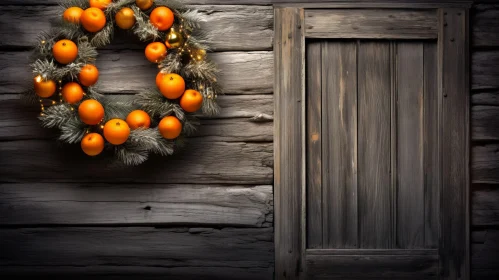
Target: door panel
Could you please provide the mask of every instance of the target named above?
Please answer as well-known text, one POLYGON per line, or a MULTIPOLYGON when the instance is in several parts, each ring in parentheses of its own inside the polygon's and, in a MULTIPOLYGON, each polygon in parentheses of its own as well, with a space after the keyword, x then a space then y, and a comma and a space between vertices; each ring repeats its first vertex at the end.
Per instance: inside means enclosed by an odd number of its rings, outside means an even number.
POLYGON ((367 271, 366 266, 374 269, 397 264, 400 271, 380 270, 378 274, 368 273, 372 279, 391 277, 400 273, 412 273, 416 279, 430 279, 435 276, 438 269, 438 232, 439 203, 438 176, 438 137, 435 122, 438 117, 436 44, 432 42, 402 41, 353 41, 312 41, 307 44, 306 56, 307 66, 307 144, 306 232, 307 240, 306 263, 308 271, 314 271, 314 277, 321 278, 321 271, 334 271, 338 278, 354 279, 352 275, 361 275, 367 271), (364 263, 360 272, 354 262, 364 263), (411 272, 401 267, 415 266, 411 272))

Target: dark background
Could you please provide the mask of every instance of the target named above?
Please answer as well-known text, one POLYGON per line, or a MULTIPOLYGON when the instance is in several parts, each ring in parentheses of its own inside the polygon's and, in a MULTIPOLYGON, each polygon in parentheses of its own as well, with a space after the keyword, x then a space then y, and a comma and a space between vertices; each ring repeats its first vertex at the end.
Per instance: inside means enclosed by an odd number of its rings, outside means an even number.
MULTIPOLYGON (((56 132, 41 128, 37 119, 39 108, 20 104, 19 95, 32 81, 27 58, 38 34, 49 29, 49 19, 58 16, 57 0, 5 0, 0 3, 0 273, 64 274, 133 276, 139 274, 160 275, 183 279, 215 278, 220 279, 271 279, 273 275, 273 126, 272 122, 273 108, 273 9, 269 0, 240 1, 190 0, 203 14, 206 22, 203 28, 209 31, 214 52, 208 56, 218 63, 224 75, 220 80, 227 94, 218 100, 223 109, 222 114, 212 119, 204 119, 200 131, 177 156, 166 158, 153 158, 139 167, 123 169, 111 166, 107 157, 92 159, 85 156, 77 145, 67 146, 55 142, 56 132)), ((474 279, 497 279, 499 273, 499 1, 476 1, 471 11, 471 44, 472 160, 472 275, 474 279)), ((119 31, 113 44, 99 51, 100 88, 108 94, 132 94, 143 88, 153 86, 157 68, 146 60, 143 54, 145 45, 119 31)))

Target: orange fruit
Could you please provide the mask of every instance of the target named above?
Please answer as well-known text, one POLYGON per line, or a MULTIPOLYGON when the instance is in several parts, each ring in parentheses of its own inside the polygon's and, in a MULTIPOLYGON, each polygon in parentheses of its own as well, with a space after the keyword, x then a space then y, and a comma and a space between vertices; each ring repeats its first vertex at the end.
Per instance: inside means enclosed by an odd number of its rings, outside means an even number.
POLYGON ((134 12, 131 8, 125 7, 116 13, 115 19, 116 23, 120 28, 125 29, 129 29, 133 27, 136 21, 134 14, 134 12))
POLYGON ((142 10, 147 10, 152 7, 153 4, 153 0, 136 0, 136 5, 142 10))
POLYGON ((127 123, 124 121, 120 119, 111 119, 105 124, 104 129, 104 136, 106 140, 112 144, 116 145, 120 145, 126 142, 128 138, 130 133, 130 129, 127 123))
POLYGON ((201 93, 195 90, 189 89, 185 91, 180 100, 180 105, 184 110, 184 111, 192 113, 197 111, 201 108, 203 101, 203 97, 201 93))
POLYGON ((149 128, 150 126, 151 121, 149 116, 145 111, 141 110, 135 110, 131 112, 130 112, 126 119, 127 124, 128 124, 131 129, 144 128, 149 128))
POLYGON ((83 101, 79 106, 78 110, 79 116, 82 122, 89 125, 95 125, 99 123, 104 117, 104 109, 102 105, 97 101, 95 100, 90 99, 83 101))
POLYGON ((55 93, 56 89, 56 83, 52 80, 43 81, 42 76, 38 76, 34 78, 34 87, 35 91, 38 96, 43 98, 47 98, 51 96, 55 93))
POLYGON ((105 10, 108 5, 113 1, 111 0, 90 0, 90 7, 94 7, 103 10, 105 10))
POLYGON ((167 74, 160 72, 159 72, 156 77, 156 84, 159 90, 160 84, 163 79, 167 74))
POLYGON ((81 84, 88 87, 93 85, 97 83, 99 75, 99 71, 98 71, 97 67, 91 64, 87 64, 81 68, 78 78, 81 84))
POLYGON ((79 7, 71 7, 67 9, 66 9, 64 13, 63 14, 63 19, 68 22, 77 24, 80 22, 80 18, 84 10, 79 7))
POLYGON ((145 55, 147 59, 148 60, 153 63, 157 63, 160 60, 165 57, 167 53, 167 49, 165 45, 163 43, 159 42, 155 42, 148 44, 146 48, 145 49, 145 55))
POLYGON ((55 43, 52 49, 52 52, 54 57, 56 61, 62 64, 68 64, 72 62, 77 58, 78 54, 78 48, 76 44, 72 41, 70 40, 64 39, 55 43))
POLYGON ((103 151, 104 147, 104 140, 103 138, 100 134, 96 133, 90 133, 86 135, 82 139, 81 143, 81 147, 84 153, 90 156, 95 156, 99 154, 103 151))
POLYGON ((174 20, 174 14, 169 8, 162 6, 156 8, 151 12, 150 17, 150 23, 160 31, 165 31, 169 29, 173 24, 174 20))
POLYGON ((163 118, 160 122, 158 126, 158 128, 162 136, 167 139, 174 139, 178 137, 181 133, 182 129, 182 125, 181 123, 176 117, 172 116, 168 116, 163 118))
POLYGON ((101 9, 93 7, 86 9, 82 14, 80 18, 80 21, 84 28, 86 30, 90 32, 97 32, 101 30, 106 24, 106 18, 104 13, 101 9))
POLYGON ((159 86, 160 91, 163 95, 164 96, 169 99, 176 99, 180 97, 184 92, 185 90, 185 82, 183 78, 179 75, 177 74, 171 73, 165 75, 160 83, 160 88, 159 86))
POLYGON ((70 104, 74 104, 82 100, 84 94, 83 90, 79 84, 75 82, 70 82, 66 84, 65 84, 62 89, 62 94, 63 98, 66 102, 70 104))

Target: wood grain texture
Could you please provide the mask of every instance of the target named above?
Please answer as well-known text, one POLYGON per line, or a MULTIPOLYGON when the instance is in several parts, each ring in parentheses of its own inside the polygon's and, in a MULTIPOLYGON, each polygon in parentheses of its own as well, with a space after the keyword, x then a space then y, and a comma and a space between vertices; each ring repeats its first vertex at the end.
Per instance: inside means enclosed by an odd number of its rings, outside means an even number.
POLYGON ((424 188, 425 199, 424 197, 425 231, 425 246, 428 248, 438 248, 440 228, 440 185, 439 181, 440 167, 439 130, 438 123, 439 115, 438 68, 437 45, 433 42, 424 43, 424 88, 423 128, 424 140, 423 144, 424 188))
POLYGON ((27 140, 0 142, 0 176, 3 182, 31 183, 36 182, 75 182, 150 183, 215 184, 219 183, 228 184, 271 184, 273 176, 273 148, 271 143, 250 143, 238 142, 234 143, 214 142, 208 142, 201 138, 189 140, 187 148, 166 159, 162 157, 153 157, 144 164, 134 167, 125 167, 114 163, 111 156, 105 157, 91 158, 82 153, 79 145, 61 145, 54 141, 36 140, 27 140))
POLYGON ((303 20, 304 14, 303 9, 291 8, 276 8, 275 13, 275 40, 276 44, 275 55, 275 114, 274 169, 275 229, 275 279, 298 279, 303 270, 302 261, 302 249, 306 243, 302 239, 302 205, 302 188, 304 184, 304 159, 302 153, 304 145, 304 98, 305 82, 304 71, 305 67, 304 63, 305 53, 303 20))
POLYGON ((395 9, 383 10, 369 9, 371 10, 354 9, 322 10, 311 9, 305 11, 305 16, 306 36, 312 38, 353 38, 360 39, 364 38, 377 39, 422 39, 437 38, 437 16, 435 10, 405 10, 395 9))
POLYGON ((322 56, 322 121, 323 141, 322 145, 323 173, 323 195, 322 199, 323 209, 323 230, 324 248, 356 248, 358 244, 358 232, 357 155, 357 48, 356 42, 324 42, 322 56))
POLYGON ((479 227, 495 227, 499 225, 499 204, 496 202, 499 201, 499 185, 482 184, 478 184, 473 186, 473 191, 471 196, 472 208, 472 217, 471 221, 472 226, 479 227))
POLYGON ((472 247, 472 262, 473 270, 471 275, 471 279, 476 280, 496 280, 499 276, 499 260, 498 256, 499 248, 499 230, 493 229, 488 229, 475 233, 480 234, 480 240, 474 240, 472 247))
POLYGON ((322 51, 322 42, 312 42, 307 44, 306 70, 307 80, 306 102, 307 106, 306 133, 306 152, 307 158, 306 162, 307 178, 306 206, 307 234, 307 248, 323 248, 323 200, 322 195, 323 191, 322 178, 322 140, 323 136, 322 129, 322 51))
POLYGON ((397 56, 396 61, 396 84, 397 112, 396 125, 396 138, 391 141, 396 141, 397 149, 396 155, 397 167, 397 186, 396 190, 397 208, 397 245, 404 249, 424 248, 425 226, 425 195, 423 165, 423 128, 424 74, 424 48, 423 43, 407 43, 401 42, 396 45, 397 56))
POLYGON ((468 11, 463 9, 449 9, 439 9, 441 38, 438 42, 441 60, 442 74, 441 90, 442 94, 441 120, 441 155, 442 159, 441 180, 441 195, 445 198, 441 202, 441 238, 440 245, 441 269, 441 279, 469 279, 469 196, 469 144, 470 138, 469 97, 468 42, 468 11))
POLYGON ((38 275, 53 273, 76 272, 80 275, 105 274, 136 274, 141 275, 154 274, 173 279, 199 279, 200 274, 209 279, 233 279, 234 275, 238 275, 238 279, 272 279, 273 269, 273 235, 272 228, 260 229, 249 229, 175 228, 168 229, 141 227, 140 228, 68 228, 4 229, 0 230, 0 238, 3 252, 0 256, 1 274, 12 272, 17 274, 30 273, 38 275))
MULTIPOLYGON (((272 93, 273 81, 273 52, 259 51, 257 52, 226 52, 209 54, 209 59, 216 63, 221 72, 219 80, 224 92, 228 94, 263 94, 272 93)), ((96 64, 100 73, 98 85, 100 90, 104 93, 136 93, 147 88, 155 87, 154 80, 158 70, 156 66, 145 59, 143 52, 131 50, 109 50, 100 52, 96 64)), ((29 52, 10 52, 0 51, 0 64, 4 66, 0 70, 0 83, 1 93, 19 93, 28 89, 32 79, 31 71, 28 60, 29 52)))
POLYGON ((492 88, 495 89, 499 88, 499 67, 496 66, 499 65, 499 50, 492 49, 486 50, 475 51, 471 53, 471 75, 472 89, 488 89, 492 88))
POLYGON ((472 45, 475 47, 499 47, 499 4, 499 0, 496 5, 486 4, 480 4, 473 7, 471 19, 471 25, 472 45))
POLYGON ((367 42, 359 45, 358 56, 358 102, 359 106, 358 133, 358 163, 359 243, 360 248, 391 248, 392 244, 391 230, 392 226, 391 207, 390 162, 390 56, 389 43, 381 42, 367 42))
POLYGON ((154 224, 189 224, 218 226, 222 225, 252 227, 267 227, 272 224, 272 186, 253 186, 249 187, 239 186, 199 185, 117 184, 60 184, 48 183, 44 184, 35 183, 31 184, 0 184, 0 225, 5 226, 9 225, 24 226, 47 225, 110 225, 114 224, 127 225, 154 224))
MULTIPOLYGON (((243 51, 272 50, 273 28, 273 11, 271 6, 215 5, 195 5, 187 8, 195 8, 200 13, 201 29, 207 32, 207 43, 213 51, 243 51)), ((38 34, 50 30, 50 21, 61 16, 64 10, 56 6, 8 6, 0 10, 0 26, 9 26, 9 28, 0 28, 0 35, 3 39, 0 43, 0 48, 31 47, 35 45, 38 34)), ((116 35, 108 49, 131 49, 143 50, 147 44, 117 29, 116 35)))
POLYGON ((471 95, 472 104, 475 105, 492 105, 499 106, 499 90, 495 89, 491 89, 493 90, 482 90, 472 91, 472 97, 471 95))
POLYGON ((365 279, 409 279, 413 280, 426 279, 436 279, 438 271, 438 255, 376 255, 360 254, 358 255, 307 255, 306 261, 308 268, 308 279, 346 279, 350 280, 365 279))
POLYGON ((495 143, 490 144, 478 144, 473 147, 471 160, 471 164, 473 183, 482 183, 495 184, 499 183, 499 144, 495 143))
POLYGON ((471 109, 471 117, 472 139, 479 141, 495 141, 499 140, 499 106, 473 106, 471 109))

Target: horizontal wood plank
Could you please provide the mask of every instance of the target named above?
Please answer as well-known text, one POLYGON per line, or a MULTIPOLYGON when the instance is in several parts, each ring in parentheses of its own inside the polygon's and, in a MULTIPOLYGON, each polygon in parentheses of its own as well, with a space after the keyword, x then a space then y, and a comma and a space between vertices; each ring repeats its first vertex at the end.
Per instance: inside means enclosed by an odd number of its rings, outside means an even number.
POLYGON ((171 279, 234 279, 234 274, 239 279, 273 279, 273 228, 259 229, 246 229, 174 228, 170 229, 152 228, 118 228, 68 228, 4 229, 0 230, 0 243, 2 250, 0 257, 1 274, 8 272, 19 274, 25 273, 42 274, 67 272, 78 273, 78 275, 105 274, 140 274, 146 276, 151 273, 171 279))
MULTIPOLYGON (((260 51, 256 52, 226 52, 209 54, 208 57, 215 62, 221 72, 219 81, 225 94, 265 94, 273 92, 273 53, 268 51, 260 51)), ((98 87, 104 93, 136 93, 142 90, 155 87, 155 78, 158 72, 158 67, 146 60, 142 51, 126 50, 119 51, 113 50, 100 51, 96 64, 100 72, 98 87)), ((0 70, 0 84, 1 92, 10 94, 23 92, 30 87, 33 75, 29 66, 28 56, 31 52, 0 52, 0 65, 4 66, 0 70)))
POLYGON ((485 184, 481 185, 473 185, 471 196, 472 208, 471 218, 472 226, 486 227, 489 226, 499 226, 499 185, 490 185, 485 184))
POLYGON ((312 9, 305 12, 305 24, 306 36, 312 38, 359 38, 382 39, 432 39, 437 38, 437 16, 436 11, 432 10, 369 10, 356 9, 324 10, 314 10, 312 9))
POLYGON ((471 264, 472 269, 471 279, 476 280, 493 280, 498 279, 499 275, 499 230, 491 229, 482 230, 473 232, 474 239, 471 248, 472 249, 471 264), (475 237, 481 237, 478 239, 475 237))
MULTIPOLYGON (((196 9, 200 13, 201 29, 207 33, 207 44, 215 51, 238 51, 271 50, 273 34, 273 9, 269 6, 217 5, 197 5, 187 7, 196 9)), ((57 6, 7 6, 0 11, 0 37, 2 37, 0 48, 29 47, 34 45, 39 34, 50 30, 50 21, 61 16, 63 10, 57 6)), ((146 44, 140 41, 134 36, 127 35, 116 28, 115 38, 108 48, 121 49, 130 48, 143 50, 146 44)))
POLYGON ((424 255, 437 255, 439 250, 433 249, 308 249, 306 253, 309 255, 331 255, 342 256, 361 255, 365 255, 384 256, 382 255, 391 256, 397 256, 399 255, 408 256, 415 255, 413 256, 424 255))
POLYGON ((499 5, 484 4, 475 5, 471 12, 471 25, 472 45, 476 47, 499 47, 499 5))
POLYGON ((472 89, 482 89, 499 88, 499 67, 496 66, 499 65, 499 50, 483 50, 481 51, 476 51, 472 52, 471 57, 471 81, 472 89))
POLYGON ((471 155, 471 174, 472 182, 475 183, 496 184, 499 183, 499 144, 494 143, 494 144, 475 145, 472 150, 471 155))
POLYGON ((146 224, 164 224, 229 225, 234 225, 246 227, 267 227, 272 224, 272 186, 250 186, 191 185, 121 184, 0 184, 0 222, 2 226, 10 225, 23 226, 46 225, 88 225, 131 224, 135 225, 146 224))
POLYGON ((471 109, 471 117, 472 139, 475 140, 483 140, 488 141, 495 140, 499 140, 499 106, 473 106, 471 109))
MULTIPOLYGON (((192 137, 209 137, 211 141, 225 141, 229 142, 254 141, 273 141, 273 129, 272 122, 273 106, 272 95, 228 95, 219 97, 219 103, 222 108, 221 114, 211 119, 203 119, 197 133, 192 137), (267 117, 263 119, 260 119, 262 115, 267 117)), ((45 139, 55 139, 59 134, 59 130, 48 129, 41 127, 40 122, 37 117, 40 111, 39 105, 24 105, 19 99, 19 95, 4 95, 0 104, 0 141, 10 140, 45 139)))
POLYGON ((494 89, 490 90, 483 90, 473 91, 472 93, 471 100, 473 105, 490 105, 499 106, 499 90, 497 89, 494 89))
POLYGON ((425 279, 435 279, 438 272, 438 255, 371 255, 363 254, 361 255, 307 255, 306 260, 307 265, 308 279, 345 279, 349 280, 368 279, 412 279, 416 280, 425 279))
POLYGON ((153 156, 142 165, 133 167, 125 167, 115 162, 111 152, 103 154, 96 158, 86 156, 78 145, 62 145, 54 141, 42 140, 28 140, 0 142, 0 177, 3 182, 99 182, 126 183, 211 184, 232 184, 271 185, 273 180, 273 143, 241 143, 209 142, 202 138, 196 138, 187 142, 185 147, 172 156, 168 157, 153 156))

